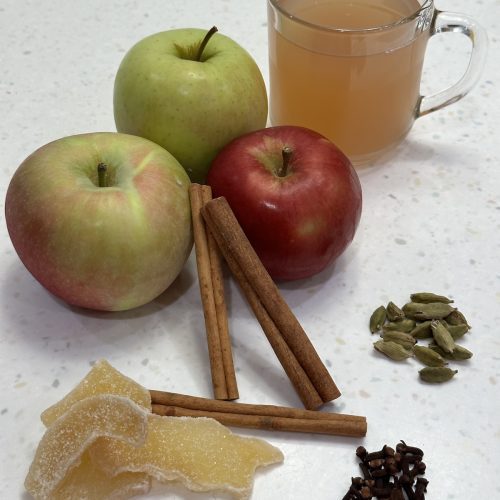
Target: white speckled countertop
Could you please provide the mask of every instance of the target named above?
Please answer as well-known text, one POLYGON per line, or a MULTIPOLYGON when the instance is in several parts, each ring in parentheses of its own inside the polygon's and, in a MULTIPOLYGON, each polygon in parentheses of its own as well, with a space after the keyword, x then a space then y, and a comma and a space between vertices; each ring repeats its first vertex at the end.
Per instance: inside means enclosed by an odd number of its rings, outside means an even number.
MULTIPOLYGON (((403 439, 424 449, 429 483, 427 499, 500 499, 497 462, 500 458, 500 265, 500 89, 500 2, 496 0, 438 0, 438 8, 471 13, 489 32, 489 57, 479 85, 468 97, 444 110, 418 120, 409 136, 390 158, 360 171, 365 206, 356 239, 336 265, 313 279, 280 287, 344 394, 330 407, 335 410, 368 416, 368 433, 365 440, 237 430, 241 434, 264 437, 284 451, 285 464, 257 473, 253 499, 340 499, 359 470, 353 451, 361 443, 370 451, 403 439), (402 305, 412 291, 428 290, 451 295, 474 327, 463 344, 475 353, 471 361, 462 364, 454 381, 440 387, 419 383, 417 361, 394 364, 374 352, 367 322, 374 307, 391 300, 402 305)), ((24 158, 41 145, 62 136, 91 131, 113 130, 112 93, 115 72, 126 50, 144 36, 173 27, 217 27, 252 53, 267 80, 266 6, 264 1, 223 0, 115 1, 54 1, 46 2, 3 0, 0 4, 0 151, 2 222, 0 228, 0 360, 2 389, 0 399, 0 499, 28 499, 22 483, 43 429, 38 414, 61 397, 87 373, 92 362, 101 357, 147 387, 211 397, 204 327, 193 254, 175 284, 156 301, 136 310, 110 315, 71 309, 47 293, 24 268, 10 243, 3 217, 3 202, 10 177, 24 158)), ((230 321, 241 401, 288 405, 301 405, 235 284, 229 278, 230 321)), ((469 45, 456 34, 432 40, 425 68, 424 89, 435 89, 461 72, 469 45)), ((157 491, 150 497, 191 499, 214 498, 173 488, 169 494, 157 491)))

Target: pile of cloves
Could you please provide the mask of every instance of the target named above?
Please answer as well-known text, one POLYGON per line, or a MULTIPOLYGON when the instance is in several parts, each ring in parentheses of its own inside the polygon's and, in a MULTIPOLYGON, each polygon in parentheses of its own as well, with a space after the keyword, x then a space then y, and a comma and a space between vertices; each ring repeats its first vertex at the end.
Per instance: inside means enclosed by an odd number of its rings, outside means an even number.
POLYGON ((395 449, 385 445, 381 450, 369 453, 362 445, 356 449, 356 455, 361 460, 359 464, 363 477, 351 477, 351 485, 348 491, 341 500, 363 500, 376 499, 399 500, 424 500, 427 488, 428 480, 420 476, 425 473, 426 465, 422 460, 424 454, 420 448, 409 446, 402 440, 397 444, 395 449))

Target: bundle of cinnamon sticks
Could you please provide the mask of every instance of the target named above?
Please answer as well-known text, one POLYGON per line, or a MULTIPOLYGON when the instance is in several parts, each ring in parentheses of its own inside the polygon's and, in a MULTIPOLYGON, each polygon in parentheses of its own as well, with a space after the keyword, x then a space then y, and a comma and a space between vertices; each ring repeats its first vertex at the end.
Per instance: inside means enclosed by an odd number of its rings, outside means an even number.
POLYGON ((154 390, 150 390, 153 413, 164 416, 181 416, 214 418, 224 425, 247 428, 278 431, 301 432, 354 437, 362 437, 366 435, 367 427, 366 417, 336 413, 330 413, 270 405, 258 405, 223 401, 154 390))
POLYGON ((252 247, 225 198, 221 197, 212 200, 211 187, 193 184, 190 189, 194 236, 200 288, 204 313, 215 400, 234 399, 238 397, 228 329, 220 265, 220 254, 224 258, 232 274, 240 286, 272 347, 302 402, 308 410, 281 409, 278 413, 255 413, 256 405, 251 405, 252 412, 247 416, 242 409, 249 406, 221 401, 207 409, 205 403, 200 407, 184 407, 187 396, 183 396, 182 405, 171 403, 171 392, 169 402, 161 398, 158 391, 152 391, 154 404, 160 405, 155 410, 163 414, 187 415, 202 411, 216 414, 214 418, 233 425, 244 422, 246 426, 259 426, 271 416, 278 419, 293 418, 295 422, 273 420, 273 426, 279 426, 286 422, 287 429, 296 426, 298 420, 307 420, 306 427, 315 428, 311 421, 321 420, 334 421, 337 433, 339 420, 345 429, 354 426, 352 431, 355 435, 363 435, 366 431, 366 419, 362 417, 317 412, 311 411, 305 414, 296 412, 312 410, 340 396, 340 392, 307 335, 252 247), (292 410, 293 416, 288 414, 292 410))

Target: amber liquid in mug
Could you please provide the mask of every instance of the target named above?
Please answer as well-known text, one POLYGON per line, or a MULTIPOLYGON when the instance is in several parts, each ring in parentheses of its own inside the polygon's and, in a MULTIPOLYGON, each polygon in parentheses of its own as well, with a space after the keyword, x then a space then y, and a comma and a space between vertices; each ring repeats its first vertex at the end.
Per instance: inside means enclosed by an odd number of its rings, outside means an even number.
MULTIPOLYGON (((415 117, 415 111, 419 98, 420 78, 426 44, 429 36, 428 30, 409 37, 411 41, 403 45, 398 43, 402 33, 401 28, 395 31, 393 41, 390 32, 385 31, 384 40, 366 35, 353 46, 353 53, 346 53, 345 39, 339 38, 319 50, 311 50, 310 32, 306 36, 303 31, 294 32, 293 25, 289 25, 286 37, 276 31, 274 26, 269 27, 270 77, 270 120, 272 125, 301 125, 320 132, 334 142, 357 165, 373 159, 400 141, 410 129, 415 117), (343 44, 337 51, 334 43, 338 42, 343 44), (379 51, 377 43, 385 45, 379 51), (388 44, 394 47, 387 51, 388 44)), ((420 7, 418 0, 336 0, 318 1, 291 0, 280 2, 284 9, 302 20, 322 26, 349 29, 362 29, 391 24, 415 13, 420 7)), ((415 30, 415 23, 408 23, 408 29, 415 30)))

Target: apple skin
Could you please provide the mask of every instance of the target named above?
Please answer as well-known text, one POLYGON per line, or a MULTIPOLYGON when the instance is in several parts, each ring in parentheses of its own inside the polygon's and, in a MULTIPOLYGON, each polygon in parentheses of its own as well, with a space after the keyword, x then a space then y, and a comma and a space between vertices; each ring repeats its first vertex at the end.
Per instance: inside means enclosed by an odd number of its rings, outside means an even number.
POLYGON ((208 31, 199 29, 177 29, 152 35, 140 41, 130 49, 119 66, 114 85, 114 114, 117 131, 145 137, 157 143, 173 154, 186 170, 192 181, 202 183, 213 159, 219 150, 233 139, 245 133, 265 127, 268 109, 266 88, 261 72, 252 57, 239 45, 228 37, 217 33, 211 37, 204 50, 201 62, 181 58, 175 44, 185 47, 200 42, 208 31))
POLYGON ((323 270, 337 258, 352 241, 361 216, 362 194, 359 179, 348 158, 328 139, 309 129, 293 126, 277 126, 247 134, 229 143, 216 157, 207 176, 207 182, 212 188, 214 196, 225 196, 246 235, 272 278, 276 280, 294 280, 309 277, 323 270), (285 146, 291 148, 292 152, 286 176, 281 177, 276 173, 283 164, 282 150, 285 146))
POLYGON ((191 250, 193 240, 190 215, 189 178, 175 158, 157 144, 142 138, 110 132, 103 132, 65 137, 43 146, 26 158, 16 171, 8 187, 5 204, 6 224, 14 247, 25 266, 46 289, 69 304, 91 309, 111 311, 131 309, 151 301, 165 290, 179 274, 191 250), (108 187, 98 187, 97 166, 101 161, 108 166, 108 187))

